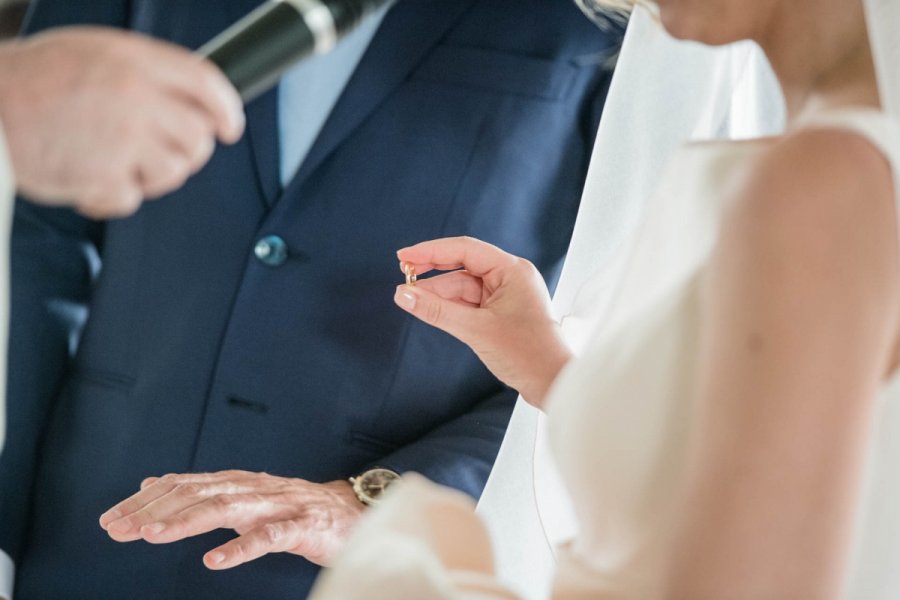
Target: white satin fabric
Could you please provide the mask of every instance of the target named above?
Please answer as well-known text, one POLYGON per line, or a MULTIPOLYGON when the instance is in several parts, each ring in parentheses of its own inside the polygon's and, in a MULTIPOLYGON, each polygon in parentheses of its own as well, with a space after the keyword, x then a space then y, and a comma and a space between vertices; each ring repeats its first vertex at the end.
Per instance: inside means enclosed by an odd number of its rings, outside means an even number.
MULTIPOLYGON (((900 0, 864 0, 869 30, 869 37, 877 74, 882 109, 896 119, 900 120, 900 0)), ((895 164, 895 179, 900 181, 900 165, 895 164)))
MULTIPOLYGON (((9 285, 10 253, 9 243, 11 231, 14 200, 14 179, 1 122, 0 124, 0 391, 0 449, 2 453, 6 427, 6 377, 9 319, 9 285)), ((11 598, 14 566, 11 560, 4 552, 0 551, 0 598, 11 598)))
MULTIPOLYGON (((568 256, 554 300, 554 312, 562 318, 567 339, 579 352, 619 281, 630 241, 669 159, 680 144, 689 139, 746 138, 774 134, 784 128, 783 98, 764 56, 754 44, 744 43, 716 49, 671 39, 648 12, 638 8, 631 18, 604 112, 568 256)), ((478 510, 494 538, 499 577, 525 599, 546 598, 556 566, 553 548, 574 535, 576 527, 573 511, 547 446, 545 417, 520 399, 478 510)))
POLYGON ((6 376, 9 317, 9 243, 11 228, 14 192, 14 179, 2 127, 0 123, 0 391, 0 451, 2 451, 5 435, 6 420, 5 413, 5 404, 6 376))

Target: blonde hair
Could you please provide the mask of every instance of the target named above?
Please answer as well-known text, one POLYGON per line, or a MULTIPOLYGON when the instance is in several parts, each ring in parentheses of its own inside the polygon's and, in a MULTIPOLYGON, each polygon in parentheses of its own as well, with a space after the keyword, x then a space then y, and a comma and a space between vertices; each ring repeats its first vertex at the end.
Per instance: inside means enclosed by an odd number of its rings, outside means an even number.
POLYGON ((624 22, 639 0, 575 0, 575 2, 586 16, 587 16, 599 26, 603 28, 609 25, 610 20, 614 22, 624 22))

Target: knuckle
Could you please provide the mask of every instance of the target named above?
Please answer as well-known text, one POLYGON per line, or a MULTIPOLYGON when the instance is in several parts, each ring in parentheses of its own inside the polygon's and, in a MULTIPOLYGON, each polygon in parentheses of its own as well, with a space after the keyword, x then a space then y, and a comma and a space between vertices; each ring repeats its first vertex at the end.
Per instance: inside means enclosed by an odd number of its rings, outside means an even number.
POLYGON ((200 497, 203 495, 203 487, 196 483, 185 483, 183 484, 179 484, 176 489, 176 493, 183 497, 192 499, 200 497))
POLYGON ((261 531, 261 535, 266 544, 270 546, 274 546, 279 542, 283 535, 283 530, 281 526, 275 523, 269 523, 264 525, 261 531))
POLYGON ((95 214, 101 207, 101 203, 98 197, 93 196, 78 200, 77 206, 80 211, 87 214, 95 214))
POLYGON ((130 189, 123 192, 116 201, 116 209, 121 215, 126 216, 132 214, 137 211, 141 204, 142 200, 142 195, 139 189, 130 189))
POLYGON ((247 541, 243 538, 242 538, 230 545, 229 551, 232 560, 237 560, 242 561, 249 553, 249 549, 247 541))
POLYGON ((236 507, 237 503, 235 497, 227 494, 219 494, 212 498, 212 503, 215 508, 225 511, 231 511, 236 507))
POLYGON ((171 531, 178 531, 188 529, 190 524, 188 519, 182 515, 178 514, 170 517, 166 520, 167 528, 171 531))
POLYGON ((433 325, 437 325, 442 321, 443 315, 443 308, 440 302, 427 302, 425 306, 424 317, 426 322, 433 325))
POLYGON ((197 76, 197 83, 207 101, 214 110, 219 111, 225 111, 225 107, 223 101, 223 89, 227 89, 223 84, 222 79, 214 65, 205 63, 198 63, 197 76))
POLYGON ((539 271, 534 264, 530 260, 520 257, 516 259, 516 267, 524 272, 529 273, 535 273, 539 271))
POLYGON ((539 269, 529 260, 522 258, 517 258, 515 265, 516 271, 522 274, 522 276, 528 279, 542 278, 539 269))
POLYGON ((215 148, 215 144, 211 135, 205 129, 200 131, 196 134, 192 152, 190 157, 193 168, 199 168, 210 158, 213 153, 215 148))
POLYGON ((139 527, 144 524, 151 520, 151 516, 146 508, 142 508, 137 511, 127 518, 125 522, 131 527, 139 527))
POLYGON ((160 187, 155 196, 160 196, 182 187, 187 181, 191 174, 191 165, 186 161, 182 161, 178 166, 171 169, 166 178, 160 182, 160 187))

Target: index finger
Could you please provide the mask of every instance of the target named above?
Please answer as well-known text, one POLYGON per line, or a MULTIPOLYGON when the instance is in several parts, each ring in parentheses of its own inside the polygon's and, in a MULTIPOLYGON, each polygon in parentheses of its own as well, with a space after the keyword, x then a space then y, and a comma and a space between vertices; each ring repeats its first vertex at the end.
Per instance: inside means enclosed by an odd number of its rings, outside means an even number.
POLYGON ((516 257, 488 243, 469 237, 453 237, 424 242, 398 251, 397 255, 401 262, 412 265, 418 274, 423 274, 433 269, 446 270, 464 269, 473 275, 481 277, 495 269, 510 266, 516 263, 516 257))
POLYGON ((207 485, 232 482, 235 486, 249 474, 247 472, 239 471, 223 471, 214 473, 198 473, 176 474, 171 473, 157 478, 151 477, 146 479, 142 482, 138 491, 115 505, 105 512, 100 518, 100 524, 105 529, 112 522, 135 513, 154 501, 169 493, 180 485, 191 484, 207 485))

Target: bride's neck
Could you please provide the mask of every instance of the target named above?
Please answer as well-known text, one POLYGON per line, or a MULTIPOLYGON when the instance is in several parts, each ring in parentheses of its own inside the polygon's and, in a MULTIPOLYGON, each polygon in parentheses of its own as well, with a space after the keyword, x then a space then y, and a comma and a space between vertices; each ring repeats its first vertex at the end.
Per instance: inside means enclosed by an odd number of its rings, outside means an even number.
POLYGON ((775 15, 765 33, 757 40, 767 56, 780 83, 785 96, 789 125, 808 112, 845 106, 879 106, 877 83, 861 2, 849 15, 847 0, 835 0, 846 4, 833 10, 823 11, 819 0, 819 11, 804 11, 805 1, 798 1, 783 14, 775 15))

